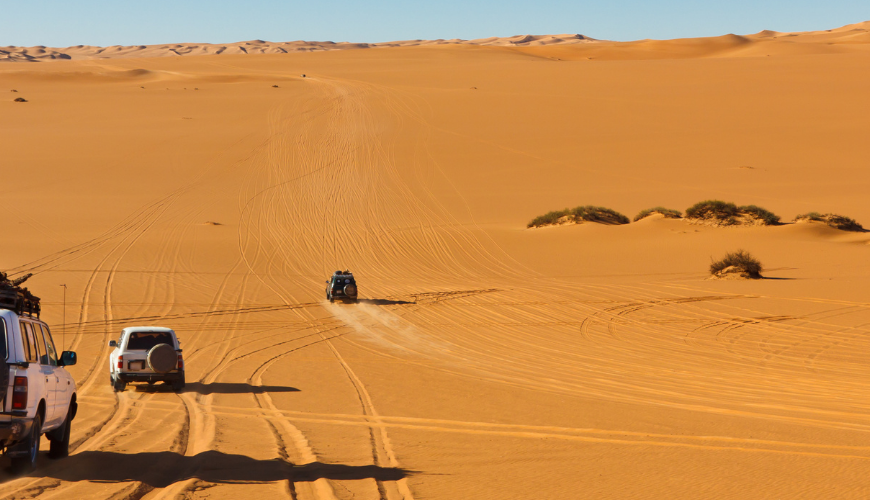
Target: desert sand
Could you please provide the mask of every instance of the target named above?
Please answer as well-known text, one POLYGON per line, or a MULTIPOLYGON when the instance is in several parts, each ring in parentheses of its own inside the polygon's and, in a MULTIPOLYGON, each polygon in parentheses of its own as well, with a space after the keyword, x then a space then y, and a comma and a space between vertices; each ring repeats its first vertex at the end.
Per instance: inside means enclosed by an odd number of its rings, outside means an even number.
MULTIPOLYGON (((71 58, 0 64, 4 237, 0 268, 15 275, 33 272, 27 286, 43 299, 44 317, 66 349, 78 351, 79 415, 73 423, 72 456, 56 462, 43 455, 37 471, 20 479, 0 471, 0 498, 268 499, 867 498, 870 492, 870 233, 840 231, 817 222, 723 229, 654 216, 626 225, 581 224, 526 230, 527 221, 548 211, 592 203, 633 215, 657 204, 681 210, 705 198, 760 205, 787 220, 810 211, 842 213, 870 227, 870 120, 870 25, 865 23, 827 31, 619 43, 557 37, 471 43, 409 43, 352 50, 212 52, 191 48, 185 57, 168 57, 170 49, 53 51, 71 58), (109 384, 107 342, 134 324, 174 327, 184 347, 188 387, 183 393, 137 385, 115 394, 109 384), (708 280, 709 261, 737 248, 747 249, 765 264, 763 281, 708 280), (326 302, 323 281, 338 268, 353 270, 363 299, 356 305, 326 302)), ((3 49, 20 62, 45 49, 3 49)))

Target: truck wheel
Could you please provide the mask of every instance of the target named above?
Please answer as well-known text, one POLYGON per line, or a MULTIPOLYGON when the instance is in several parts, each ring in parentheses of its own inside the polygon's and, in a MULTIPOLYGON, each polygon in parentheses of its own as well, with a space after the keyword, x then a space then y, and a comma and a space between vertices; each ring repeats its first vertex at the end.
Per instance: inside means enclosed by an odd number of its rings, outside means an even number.
POLYGON ((16 474, 22 474, 30 472, 35 469, 39 450, 41 434, 41 429, 42 425, 41 416, 37 413, 32 423, 31 434, 27 442, 27 446, 29 451, 26 456, 18 457, 11 457, 11 465, 12 471, 16 474))
POLYGON ((69 455, 69 449, 72 414, 72 410, 70 409, 64 422, 58 429, 47 434, 50 444, 49 457, 55 459, 64 458, 69 455))
POLYGON ((173 381, 171 386, 173 390, 173 391, 178 392, 182 391, 184 389, 185 385, 185 379, 183 375, 180 379, 173 381))
POLYGON ((126 382, 125 382, 118 377, 114 379, 112 384, 114 392, 122 392, 125 390, 126 386, 126 382))

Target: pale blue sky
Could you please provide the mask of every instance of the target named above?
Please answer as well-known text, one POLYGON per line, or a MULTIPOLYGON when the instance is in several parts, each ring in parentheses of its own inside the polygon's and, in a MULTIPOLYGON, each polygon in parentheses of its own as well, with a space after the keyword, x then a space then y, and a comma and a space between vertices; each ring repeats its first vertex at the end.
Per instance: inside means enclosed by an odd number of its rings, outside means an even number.
POLYGON ((178 42, 216 43, 258 39, 273 41, 316 40, 375 42, 407 39, 472 38, 526 34, 580 33, 596 38, 619 40, 713 36, 729 33, 746 34, 766 29, 789 31, 829 29, 852 23, 870 20, 870 0, 832 0, 824 1, 792 0, 733 0, 729 1, 661 0, 655 2, 635 0, 464 0, 438 0, 425 3, 393 0, 348 1, 245 0, 161 0, 139 1, 117 0, 0 0, 0 46, 11 45, 26 46, 113 45, 152 44, 178 42))

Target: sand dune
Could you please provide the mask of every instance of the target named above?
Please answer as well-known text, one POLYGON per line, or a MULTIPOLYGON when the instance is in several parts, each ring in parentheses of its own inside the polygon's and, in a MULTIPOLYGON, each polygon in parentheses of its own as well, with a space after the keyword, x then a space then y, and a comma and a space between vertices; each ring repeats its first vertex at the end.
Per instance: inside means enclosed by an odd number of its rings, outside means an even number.
POLYGON ((41 64, 0 64, 0 132, 6 187, 0 200, 7 237, 0 268, 16 276, 32 271, 29 288, 43 298, 44 316, 65 348, 78 351, 79 414, 72 426, 72 457, 55 462, 42 455, 38 471, 20 479, 0 470, 0 498, 470 499, 585 498, 867 498, 870 473, 870 364, 870 233, 841 231, 817 222, 773 226, 711 227, 655 215, 624 225, 579 224, 531 230, 525 224, 546 211, 591 204, 633 215, 654 206, 684 209, 705 198, 760 205, 787 220, 808 212, 844 214, 870 226, 866 195, 870 60, 864 23, 829 31, 614 43, 562 36, 430 42, 411 41, 372 50, 326 50, 343 44, 181 44, 143 47, 3 49, 7 59, 42 60, 41 64), (180 394, 140 387, 112 393, 107 376, 108 341, 131 324, 160 324, 178 330, 186 358, 188 390, 180 394), (762 260, 766 280, 708 281, 709 261, 741 247, 762 260), (363 301, 355 305, 326 302, 323 281, 337 268, 354 270, 363 301), (68 286, 65 324, 61 283, 68 286))
POLYGON ((568 35, 545 35, 541 36, 525 35, 510 37, 495 37, 473 40, 412 40, 380 43, 322 42, 297 41, 289 42, 270 42, 259 40, 240 42, 233 44, 193 44, 189 43, 177 44, 118 46, 102 47, 83 45, 62 48, 38 47, 0 47, 0 61, 23 62, 32 62, 44 60, 95 59, 108 59, 132 57, 171 57, 178 56, 224 54, 282 54, 294 52, 301 52, 373 48, 463 44, 467 45, 500 46, 535 46, 555 44, 571 44, 591 42, 595 40, 578 34, 568 35))
POLYGON ((332 50, 453 45, 519 47, 569 46, 572 58, 629 59, 689 57, 724 55, 735 55, 736 49, 743 48, 742 55, 756 55, 773 52, 804 53, 808 50, 825 53, 857 48, 851 46, 870 44, 870 21, 830 30, 806 32, 786 33, 765 30, 753 35, 741 36, 731 34, 717 37, 671 40, 645 40, 633 42, 616 42, 594 39, 578 34, 546 35, 519 35, 511 37, 494 37, 470 40, 455 39, 447 40, 410 40, 378 43, 324 42, 295 41, 289 42, 272 42, 256 40, 227 44, 196 44, 190 43, 102 47, 82 45, 63 48, 38 47, 0 47, 0 61, 21 62, 33 62, 47 60, 111 59, 133 57, 168 57, 198 55, 275 54, 332 50), (803 44, 799 50, 789 44, 803 44))

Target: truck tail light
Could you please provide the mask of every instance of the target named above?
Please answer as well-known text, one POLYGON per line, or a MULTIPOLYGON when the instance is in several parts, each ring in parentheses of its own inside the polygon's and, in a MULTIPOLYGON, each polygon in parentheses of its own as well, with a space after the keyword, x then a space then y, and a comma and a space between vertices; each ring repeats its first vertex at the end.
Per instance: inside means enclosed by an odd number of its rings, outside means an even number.
POLYGON ((117 368, 119 369, 123 369, 123 355, 119 355, 118 357, 117 364, 117 368))
POLYGON ((28 379, 24 376, 15 376, 14 380, 12 402, 12 410, 21 409, 27 409, 28 389, 28 379))
POLYGON ((183 370, 184 368, 184 364, 183 359, 181 355, 178 355, 177 360, 177 369, 179 370, 183 370))

